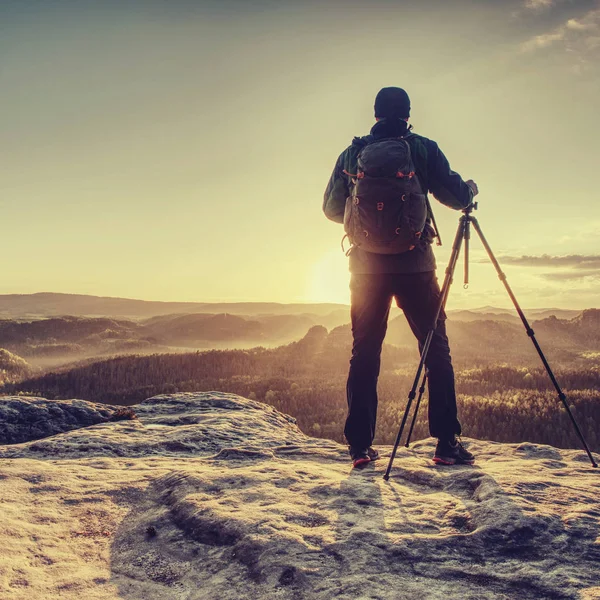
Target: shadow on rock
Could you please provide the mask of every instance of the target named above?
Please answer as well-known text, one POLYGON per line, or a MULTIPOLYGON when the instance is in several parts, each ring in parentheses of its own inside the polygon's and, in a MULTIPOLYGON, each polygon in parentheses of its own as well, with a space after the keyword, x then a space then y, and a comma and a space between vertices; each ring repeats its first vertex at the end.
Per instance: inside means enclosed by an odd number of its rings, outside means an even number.
POLYGON ((404 453, 388 483, 382 481, 383 464, 372 464, 362 471, 351 471, 341 446, 316 448, 309 445, 280 448, 236 448, 154 480, 142 501, 123 522, 113 543, 111 563, 113 576, 123 598, 211 600, 302 599, 388 600, 392 598, 543 599, 579 599, 581 590, 597 584, 594 574, 599 557, 597 520, 584 511, 565 523, 560 514, 529 502, 527 495, 520 505, 495 479, 477 467, 438 468, 428 463, 428 446, 404 453))

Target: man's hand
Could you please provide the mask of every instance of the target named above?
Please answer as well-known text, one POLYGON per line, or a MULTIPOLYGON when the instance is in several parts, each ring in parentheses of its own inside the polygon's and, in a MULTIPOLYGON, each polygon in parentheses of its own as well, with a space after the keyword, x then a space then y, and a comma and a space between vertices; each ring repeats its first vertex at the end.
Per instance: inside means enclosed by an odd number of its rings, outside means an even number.
POLYGON ((472 190, 473 196, 474 197, 478 195, 478 187, 476 183, 472 180, 469 180, 465 182, 469 187, 472 190))

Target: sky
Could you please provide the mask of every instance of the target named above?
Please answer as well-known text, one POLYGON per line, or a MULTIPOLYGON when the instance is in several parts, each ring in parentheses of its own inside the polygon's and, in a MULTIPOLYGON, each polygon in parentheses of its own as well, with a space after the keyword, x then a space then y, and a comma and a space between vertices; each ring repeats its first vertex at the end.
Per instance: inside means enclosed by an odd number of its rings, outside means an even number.
MULTIPOLYGON (((600 165, 600 0, 435 0, 405 1, 144 0, 0 0, 0 132, 0 211, 3 258, 0 293, 64 292, 171 301, 349 302, 348 269, 340 245, 342 226, 326 220, 322 212, 323 192, 336 160, 355 135, 366 135, 373 123, 373 100, 380 87, 401 86, 411 95, 413 131, 436 141, 456 171, 479 184, 477 218, 523 307, 587 308, 600 306, 600 214, 597 176, 600 165)), ((449 309, 511 304, 479 242, 473 239, 469 290, 463 289, 461 266, 450 295, 449 309)), ((435 250, 441 280, 460 213, 432 202, 445 245, 435 250)))

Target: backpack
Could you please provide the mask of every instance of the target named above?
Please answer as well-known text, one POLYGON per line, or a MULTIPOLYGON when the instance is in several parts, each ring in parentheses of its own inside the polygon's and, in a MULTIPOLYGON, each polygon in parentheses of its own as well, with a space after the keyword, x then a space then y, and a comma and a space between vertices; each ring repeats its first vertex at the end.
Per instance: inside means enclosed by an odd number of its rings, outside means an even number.
POLYGON ((344 230, 351 244, 348 254, 356 247, 376 254, 397 254, 412 250, 420 240, 424 230, 428 214, 428 205, 426 197, 416 174, 409 144, 404 138, 386 138, 369 142, 357 153, 357 174, 345 173, 351 177, 353 186, 351 195, 346 200, 344 216, 344 230))

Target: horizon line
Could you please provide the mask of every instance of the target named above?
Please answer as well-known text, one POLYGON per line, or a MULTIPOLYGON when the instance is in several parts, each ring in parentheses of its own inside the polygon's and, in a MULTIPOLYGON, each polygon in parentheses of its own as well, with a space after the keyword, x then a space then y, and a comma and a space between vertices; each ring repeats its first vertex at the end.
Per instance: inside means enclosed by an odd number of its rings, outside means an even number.
MULTIPOLYGON (((211 301, 163 300, 152 300, 119 296, 104 296, 93 294, 87 294, 63 292, 39 291, 41 292, 19 293, 0 293, 0 298, 11 296, 65 296, 125 301, 164 304, 185 304, 208 305, 228 304, 239 305, 260 305, 262 304, 282 306, 312 306, 316 305, 321 306, 336 306, 349 308, 350 304, 335 302, 318 302, 298 301, 292 302, 229 300, 211 301)), ((447 309, 451 312, 464 311, 472 311, 488 309, 492 309, 510 311, 514 310, 514 307, 505 307, 489 305, 484 305, 470 308, 461 308, 447 309)), ((577 307, 569 308, 550 307, 534 308, 524 308, 524 310, 531 311, 544 311, 553 310, 560 311, 564 310, 577 311, 583 311, 598 308, 591 306, 581 308, 577 307)))

